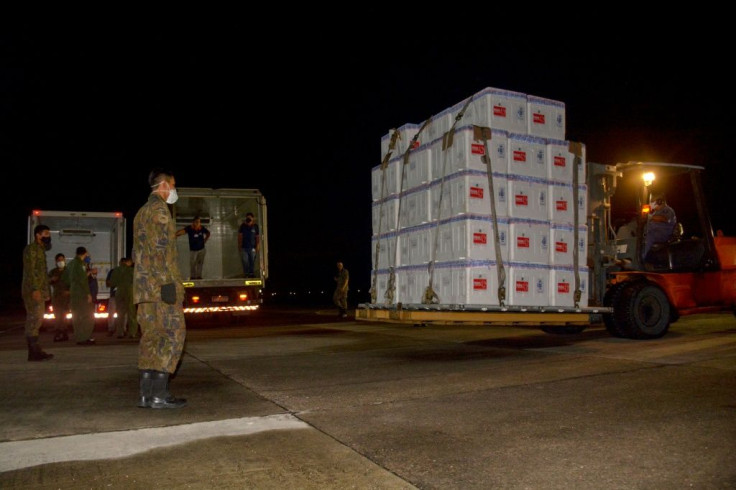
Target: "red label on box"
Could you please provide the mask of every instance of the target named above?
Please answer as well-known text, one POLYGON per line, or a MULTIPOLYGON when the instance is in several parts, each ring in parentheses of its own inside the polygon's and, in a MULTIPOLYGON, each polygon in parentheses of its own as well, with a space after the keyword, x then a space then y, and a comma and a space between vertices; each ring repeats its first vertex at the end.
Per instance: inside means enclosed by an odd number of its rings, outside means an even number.
POLYGON ((533 115, 533 122, 537 124, 545 124, 545 116, 544 114, 536 113, 534 114, 533 115))
POLYGON ((559 167, 565 167, 566 165, 566 159, 562 156, 555 156, 553 160, 553 162, 554 166, 559 167))
POLYGON ((420 142, 418 141, 419 140, 415 141, 411 147, 413 149, 415 149, 419 147, 420 146, 420 142))
POLYGON ((473 289, 476 290, 486 290, 487 288, 487 279, 483 278, 474 278, 473 281, 473 289))
POLYGON ((530 246, 530 241, 528 237, 517 237, 517 248, 529 248, 530 246))
POLYGON ((486 244, 487 242, 487 235, 484 233, 473 233, 473 243, 476 244, 486 244))
POLYGON ((567 209, 567 201, 563 200, 560 200, 556 201, 556 210, 561 211, 566 211, 567 209))
POLYGON ((567 253, 567 243, 565 242, 556 242, 555 247, 556 252, 565 253, 567 253))
POLYGON ((557 291, 560 293, 569 294, 570 290, 570 286, 569 283, 562 282, 564 283, 558 283, 557 291))
POLYGON ((469 192, 470 197, 473 198, 478 198, 482 199, 484 195, 484 191, 483 188, 479 187, 470 187, 469 192))
POLYGON ((526 195, 516 195, 515 198, 515 204, 518 206, 527 206, 528 204, 528 196, 526 195))
POLYGON ((494 106, 493 109, 493 115, 497 117, 506 117, 506 107, 500 106, 494 106))
POLYGON ((528 282, 526 281, 516 281, 516 291, 519 292, 528 292, 529 288, 528 287, 528 282))
POLYGON ((513 161, 522 162, 526 162, 526 152, 524 151, 518 150, 514 150, 513 153, 513 161))
POLYGON ((485 155, 485 150, 484 145, 480 144, 471 144, 471 153, 474 154, 481 155, 485 155))

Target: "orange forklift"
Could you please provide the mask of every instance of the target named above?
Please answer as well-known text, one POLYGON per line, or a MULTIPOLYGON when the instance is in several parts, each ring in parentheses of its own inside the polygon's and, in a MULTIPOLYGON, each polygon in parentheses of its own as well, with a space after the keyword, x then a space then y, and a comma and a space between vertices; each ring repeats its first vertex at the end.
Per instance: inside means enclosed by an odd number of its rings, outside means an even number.
POLYGON ((736 315, 736 237, 726 237, 719 231, 713 232, 701 181, 702 166, 649 162, 629 162, 613 165, 589 164, 589 254, 594 303, 608 307, 602 318, 609 333, 618 337, 638 339, 658 338, 666 334, 671 323, 686 315, 732 310, 736 315), (667 196, 658 203, 666 204, 674 210, 675 219, 668 237, 659 237, 645 256, 644 252, 648 234, 652 234, 653 210, 650 203, 658 195, 667 196))

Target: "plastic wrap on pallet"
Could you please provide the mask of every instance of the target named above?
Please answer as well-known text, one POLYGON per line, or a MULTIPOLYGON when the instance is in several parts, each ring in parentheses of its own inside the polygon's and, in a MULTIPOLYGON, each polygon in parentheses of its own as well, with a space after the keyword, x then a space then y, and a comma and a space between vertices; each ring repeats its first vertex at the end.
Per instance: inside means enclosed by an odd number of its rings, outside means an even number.
POLYGON ((399 250, 397 255, 398 239, 398 235, 394 231, 377 236, 372 236, 371 249, 371 253, 372 269, 385 269, 401 263, 401 252, 399 250), (378 262, 376 262, 376 245, 380 245, 378 257, 378 262))
POLYGON ((399 198, 396 194, 389 197, 372 203, 372 236, 380 235, 392 231, 396 231, 398 223, 399 203, 399 198))
POLYGON ((552 139, 565 140, 565 127, 566 123, 565 106, 563 102, 536 96, 528 95, 527 98, 528 127, 527 131, 529 135, 552 139))
POLYGON ((432 221, 432 215, 430 186, 426 184, 414 188, 401 194, 401 227, 408 227, 420 225, 432 221))
POLYGON ((487 87, 473 95, 473 99, 466 110, 463 120, 464 124, 471 124, 518 133, 524 133, 528 132, 527 115, 527 96, 523 93, 487 87))
MULTIPOLYGON (((550 265, 567 266, 572 266, 574 261, 573 253, 575 240, 575 231, 574 226, 555 223, 551 223, 550 228, 550 265)), ((588 236, 587 226, 581 224, 578 228, 577 248, 578 250, 578 265, 583 266, 587 264, 588 236)))
POLYGON ((549 265, 514 262, 508 263, 508 284, 507 289, 508 305, 515 306, 547 306, 549 302, 549 265))
POLYGON ((548 221, 542 221, 534 220, 509 218, 509 232, 510 236, 509 245, 509 258, 512 262, 536 264, 548 265, 550 257, 550 225, 548 221))
POLYGON ((508 173, 544 179, 548 179, 547 156, 547 145, 545 139, 528 135, 508 133, 508 173))
MULTIPOLYGON (((564 183, 551 181, 548 187, 548 212, 547 216, 550 221, 556 223, 573 225, 575 220, 573 204, 574 200, 573 185, 564 183)), ((578 208, 578 225, 584 225, 587 221, 587 185, 579 183, 577 200, 578 208)))
MULTIPOLYGON (((437 227, 438 236, 437 240, 436 261, 450 261, 459 259, 472 260, 495 260, 495 240, 493 223, 490 215, 480 215, 473 214, 460 216, 440 221, 437 227)), ((497 229, 502 260, 508 260, 509 253, 508 248, 509 224, 507 219, 500 217, 497 221, 497 229)))
POLYGON ((447 108, 432 116, 431 120, 425 129, 426 135, 425 140, 429 141, 433 141, 442 137, 451 128, 455 121, 455 118, 459 110, 458 105, 447 108))
POLYGON ((404 178, 403 189, 410 190, 422 185, 429 183, 431 181, 432 165, 431 161, 432 157, 431 144, 427 143, 420 146, 410 152, 407 163, 404 166, 404 178))
MULTIPOLYGON (((383 161, 384 158, 389 149, 391 139, 394 131, 398 132, 398 136, 390 158, 395 158, 404 154, 412 140, 417 134, 422 125, 419 124, 407 123, 394 130, 391 130, 381 138, 381 148, 380 161, 383 161)), ((421 145, 424 134, 422 134, 414 144, 417 146, 421 145)))
POLYGON ((390 271, 387 269, 374 270, 371 271, 371 282, 375 276, 376 297, 372 304, 392 306, 395 305, 399 302, 402 301, 400 295, 398 288, 396 285, 400 271, 395 270, 394 280, 395 282, 392 301, 388 301, 385 294, 387 293, 390 279, 390 271))
POLYGON ((427 265, 418 265, 414 266, 402 266, 397 273, 397 288, 399 292, 399 296, 402 303, 421 303, 423 299, 425 291, 429 283, 429 274, 427 265))
POLYGON ((388 162, 384 170, 380 164, 373 168, 371 174, 372 194, 372 198, 374 202, 378 200, 399 194, 401 187, 400 177, 401 167, 401 158, 394 158, 388 162))
POLYGON ((400 261, 396 263, 401 266, 409 266, 426 264, 432 260, 432 250, 434 243, 433 238, 434 236, 435 226, 432 222, 424 225, 411 227, 400 230, 398 237, 400 250, 400 261))
POLYGON ((437 294, 441 304, 486 305, 499 305, 498 296, 498 280, 497 269, 495 261, 460 260, 435 263, 433 288, 437 294))
MULTIPOLYGON (((436 155, 432 170, 433 178, 442 177, 443 168, 446 175, 469 169, 483 171, 487 171, 484 141, 475 139, 475 129, 471 126, 464 126, 456 129, 452 145, 443 150, 441 139, 438 145, 432 145, 436 155), (447 163, 442 159, 447 158, 447 163)), ((488 143, 492 171, 498 173, 506 173, 508 166, 507 158, 508 150, 508 134, 505 130, 491 130, 491 138, 488 143)))
MULTIPOLYGON (((490 214, 491 210, 488 186, 488 172, 475 170, 464 170, 450 175, 443 180, 439 179, 433 181, 430 187, 433 214, 432 219, 444 219, 463 214, 490 214), (440 196, 442 201, 440 210, 440 196)), ((497 216, 504 217, 508 215, 507 180, 505 174, 497 174, 493 174, 495 202, 497 216)))
POLYGON ((508 174, 509 217, 516 218, 540 220, 544 221, 549 220, 548 201, 549 185, 546 179, 531 177, 520 175, 508 174))
MULTIPOLYGON (((552 266, 550 269, 550 288, 549 303, 553 306, 560 306, 571 307, 575 306, 574 296, 575 290, 575 271, 573 267, 569 266, 552 266)), ((579 307, 587 307, 589 294, 588 290, 590 270, 584 266, 578 268, 579 285, 581 293, 580 300, 578 304, 579 307)))

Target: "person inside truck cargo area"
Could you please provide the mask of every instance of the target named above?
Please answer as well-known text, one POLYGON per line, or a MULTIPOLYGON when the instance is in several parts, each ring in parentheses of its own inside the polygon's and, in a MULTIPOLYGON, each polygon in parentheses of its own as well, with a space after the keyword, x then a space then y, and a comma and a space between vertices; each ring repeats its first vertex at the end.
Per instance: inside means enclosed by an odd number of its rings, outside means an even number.
POLYGON ((43 320, 45 301, 49 299, 49 284, 46 260, 46 250, 51 249, 51 239, 49 226, 43 225, 37 225, 34 229, 34 241, 24 247, 23 255, 22 297, 26 311, 25 332, 28 348, 28 361, 41 361, 53 359, 53 355, 43 351, 38 343, 39 333, 43 320))
POLYGON ((243 223, 240 226, 238 234, 238 247, 241 253, 241 258, 245 277, 254 277, 256 260, 260 245, 260 234, 258 224, 255 223, 255 218, 253 212, 248 212, 243 223))
POLYGON ((647 218, 645 241, 645 247, 643 251, 644 263, 652 263, 655 259, 652 253, 652 249, 655 244, 667 243, 672 236, 676 223, 676 218, 675 211, 667 204, 665 194, 661 192, 653 192, 650 205, 651 209, 647 218))
POLYGON ((339 260, 337 263, 337 271, 334 279, 336 283, 336 288, 333 297, 333 302, 338 308, 338 316, 342 318, 347 318, 347 300, 349 277, 348 270, 344 268, 344 264, 339 260))
POLYGON ((70 298, 70 293, 68 285, 61 279, 66 266, 66 260, 64 254, 60 253, 55 255, 56 266, 49 271, 49 283, 52 289, 51 299, 54 315, 55 331, 54 342, 64 341, 68 340, 68 327, 69 321, 66 316, 69 312, 70 298))
POLYGON ((176 237, 188 234, 190 255, 190 279, 202 279, 202 272, 203 264, 206 253, 205 245, 211 234, 209 230, 201 224, 201 217, 195 216, 191 224, 177 231, 176 237))
POLYGON ((70 288, 70 307, 72 314, 72 322, 75 340, 78 345, 95 345, 95 341, 92 337, 95 319, 94 314, 95 306, 90 289, 89 277, 91 273, 88 268, 88 263, 86 259, 89 255, 87 250, 83 245, 76 248, 76 257, 68 263, 62 275, 62 279, 70 288))
POLYGON ((176 371, 183 353, 186 336, 186 328, 183 304, 185 291, 178 265, 178 255, 176 243, 176 229, 168 206, 178 200, 173 172, 161 169, 154 169, 149 173, 148 182, 151 191, 147 201, 136 213, 133 225, 133 300, 137 307, 137 317, 142 336, 139 342, 138 368, 139 374, 139 391, 138 408, 173 409, 187 406, 186 399, 173 397, 169 390, 169 380, 176 371))

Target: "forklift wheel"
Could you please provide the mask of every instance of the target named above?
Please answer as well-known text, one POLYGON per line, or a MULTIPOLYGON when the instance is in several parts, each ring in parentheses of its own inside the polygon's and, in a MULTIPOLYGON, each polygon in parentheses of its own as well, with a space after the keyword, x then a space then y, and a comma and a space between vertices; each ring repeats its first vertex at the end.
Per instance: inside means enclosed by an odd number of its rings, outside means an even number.
POLYGON ((655 284, 645 281, 631 283, 622 290, 618 300, 613 306, 618 310, 615 314, 616 318, 624 321, 631 339, 654 339, 659 338, 666 334, 670 325, 671 307, 665 293, 655 284))
POLYGON ((614 307, 614 312, 603 314, 604 323, 607 330, 613 336, 621 338, 626 338, 630 336, 626 327, 625 320, 617 319, 617 304, 624 288, 629 286, 630 282, 620 282, 611 286, 607 291, 604 297, 603 304, 607 307, 614 307))

